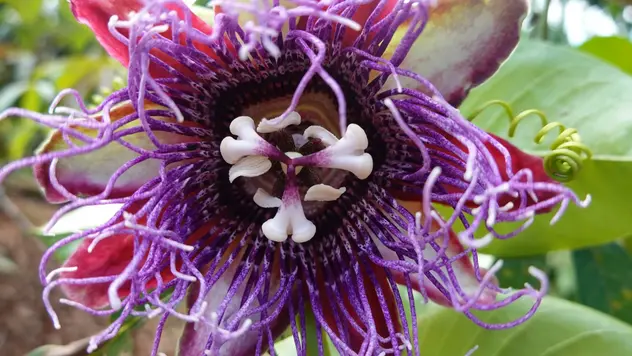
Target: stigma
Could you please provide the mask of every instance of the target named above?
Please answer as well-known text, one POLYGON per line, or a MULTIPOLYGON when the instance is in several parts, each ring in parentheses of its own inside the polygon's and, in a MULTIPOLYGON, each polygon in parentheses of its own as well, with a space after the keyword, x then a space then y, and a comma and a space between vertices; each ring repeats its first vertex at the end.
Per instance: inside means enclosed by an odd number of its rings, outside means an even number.
POLYGON ((290 238, 297 243, 309 242, 316 234, 317 226, 304 215, 303 202, 329 202, 336 201, 347 191, 345 187, 336 187, 319 182, 308 181, 310 185, 305 185, 305 181, 300 174, 310 176, 311 169, 335 169, 351 173, 358 179, 363 180, 369 177, 373 169, 373 157, 366 151, 369 145, 366 133, 359 125, 350 124, 340 139, 322 126, 313 125, 304 130, 298 140, 296 130, 300 129, 301 117, 297 112, 292 112, 289 118, 280 124, 269 125, 263 120, 257 128, 252 117, 243 116, 235 118, 230 125, 230 133, 237 138, 229 136, 224 138, 220 146, 220 152, 224 160, 231 165, 229 172, 229 180, 232 184, 238 177, 253 178, 262 176, 275 177, 269 186, 282 186, 282 192, 272 192, 259 187, 253 197, 255 204, 264 209, 277 209, 276 214, 261 225, 262 232, 270 241, 283 242, 290 238), (282 151, 282 144, 264 139, 263 134, 274 134, 274 137, 295 138, 296 150, 282 151), (301 147, 319 147, 310 153, 301 152, 301 147), (266 173, 279 167, 272 175, 266 173))

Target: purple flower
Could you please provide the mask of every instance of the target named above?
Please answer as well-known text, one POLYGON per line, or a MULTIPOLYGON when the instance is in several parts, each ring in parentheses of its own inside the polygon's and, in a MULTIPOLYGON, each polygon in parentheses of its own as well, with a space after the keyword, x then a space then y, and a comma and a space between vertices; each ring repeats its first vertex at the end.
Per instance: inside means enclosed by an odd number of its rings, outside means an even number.
POLYGON ((547 288, 546 276, 533 268, 542 288, 508 291, 498 287, 494 275, 500 264, 487 271, 478 267, 476 250, 494 239, 514 237, 532 222, 535 214, 572 203, 584 205, 572 192, 546 175, 541 158, 527 155, 505 141, 474 127, 455 108, 471 88, 492 74, 515 46, 526 5, 524 0, 445 0, 436 4, 423 0, 220 0, 212 2, 215 14, 212 26, 201 20, 180 0, 70 0, 75 17, 90 26, 106 50, 129 69, 128 87, 109 96, 95 109, 87 109, 77 91, 63 91, 47 116, 12 108, 0 117, 23 116, 56 129, 37 155, 0 168, 0 180, 16 169, 31 165, 49 201, 66 204, 50 223, 77 207, 121 203, 121 209, 107 223, 60 240, 44 256, 40 270, 47 307, 59 327, 47 294, 59 285, 69 298, 60 301, 96 315, 121 314, 105 332, 92 338, 91 349, 115 335, 128 315, 161 316, 153 354, 168 316, 173 315, 188 321, 179 347, 182 355, 258 355, 273 350, 274 340, 289 326, 300 355, 306 355, 306 314, 313 314, 320 347, 323 330, 343 355, 419 354, 413 292, 460 311, 485 328, 506 328, 520 323, 532 316, 547 288), (534 307, 521 319, 502 325, 485 325, 470 311, 498 309, 525 295, 535 298, 534 307), (46 274, 47 261, 58 248, 79 241, 81 245, 61 268, 46 274), (496 222, 525 221, 521 228, 506 236, 493 230, 496 222), (67 95, 77 99, 79 110, 57 105, 67 95), (452 208, 452 215, 441 218, 434 208, 437 203, 452 208), (412 322, 406 321, 405 299, 411 303, 412 322), (479 227, 490 231, 483 239, 473 238, 479 227), (456 223, 466 227, 458 236, 452 231, 456 223), (175 310, 186 299, 187 314, 175 310))

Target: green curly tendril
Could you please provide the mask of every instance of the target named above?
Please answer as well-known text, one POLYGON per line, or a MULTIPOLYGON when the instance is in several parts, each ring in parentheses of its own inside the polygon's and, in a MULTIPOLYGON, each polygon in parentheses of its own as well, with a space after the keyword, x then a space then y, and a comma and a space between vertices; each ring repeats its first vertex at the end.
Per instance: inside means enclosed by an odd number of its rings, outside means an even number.
POLYGON ((537 133, 534 139, 535 144, 541 144, 545 137, 553 130, 558 129, 558 135, 549 148, 551 151, 544 156, 544 168, 546 172, 551 178, 561 182, 569 182, 574 179, 582 168, 584 160, 592 158, 592 152, 586 145, 582 143, 579 135, 577 129, 571 128, 567 128, 559 122, 548 122, 545 114, 541 110, 532 109, 523 111, 516 115, 511 107, 507 102, 500 100, 493 100, 486 103, 467 118, 472 121, 488 108, 494 106, 501 106, 510 120, 510 124, 508 134, 510 138, 514 137, 517 128, 520 122, 527 117, 532 116, 536 116, 540 118, 542 127, 537 133))

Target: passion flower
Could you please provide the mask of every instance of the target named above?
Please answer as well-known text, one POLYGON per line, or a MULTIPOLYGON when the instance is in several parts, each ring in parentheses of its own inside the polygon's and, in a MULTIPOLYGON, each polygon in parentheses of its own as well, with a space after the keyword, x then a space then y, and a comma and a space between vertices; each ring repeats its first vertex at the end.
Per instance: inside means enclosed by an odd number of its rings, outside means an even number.
POLYGON ((457 309, 485 328, 504 328, 518 324, 532 316, 546 290, 546 276, 533 269, 543 286, 510 292, 497 287, 494 276, 498 263, 488 272, 478 267, 476 250, 495 238, 509 238, 528 226, 537 213, 581 202, 572 192, 546 175, 541 158, 527 155, 505 141, 476 128, 455 109, 469 89, 491 75, 515 47, 526 0, 454 0, 435 3, 422 0, 296 0, 213 1, 214 21, 208 25, 179 0, 70 0, 71 7, 78 20, 90 26, 106 50, 129 69, 128 86, 108 96, 96 109, 88 109, 75 90, 61 92, 48 116, 12 108, 0 117, 23 116, 56 129, 37 155, 2 167, 0 180, 18 168, 31 166, 49 201, 66 204, 51 221, 51 226, 68 211, 90 205, 121 204, 121 208, 106 224, 71 235, 52 246, 43 257, 41 272, 47 308, 59 326, 47 294, 59 285, 69 298, 60 300, 96 315, 120 314, 107 330, 92 339, 91 350, 115 335, 128 315, 161 316, 153 353, 157 354, 161 332, 169 315, 188 321, 180 343, 180 355, 259 355, 267 350, 274 355, 274 339, 290 327, 299 355, 306 355, 306 314, 313 315, 321 355, 323 330, 343 355, 419 354, 414 293, 457 309), (524 317, 505 325, 488 325, 475 318, 471 311, 501 308, 523 296, 535 297, 534 307, 524 317), (79 241, 80 245, 64 266, 46 275, 45 265, 58 248, 79 241), (504 236, 494 230, 495 223, 525 221, 521 229, 504 236), (58 106, 68 94, 77 99, 79 109, 58 106), (435 210, 436 203, 452 208, 452 215, 441 217, 435 210), (403 299, 409 300, 413 322, 408 323, 403 299), (491 233, 480 240, 473 237, 480 227, 491 233), (458 236, 452 231, 455 224, 466 225, 458 236), (188 313, 175 310, 186 299, 188 313))

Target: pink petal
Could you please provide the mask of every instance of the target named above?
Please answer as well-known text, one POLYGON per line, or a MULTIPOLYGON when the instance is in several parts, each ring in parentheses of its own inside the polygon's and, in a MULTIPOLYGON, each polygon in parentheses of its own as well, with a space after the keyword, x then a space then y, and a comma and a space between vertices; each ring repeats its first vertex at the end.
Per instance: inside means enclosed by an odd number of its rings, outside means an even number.
MULTIPOLYGON (((527 0, 438 0, 436 8, 431 9, 429 23, 411 49, 401 67, 415 72, 427 78, 443 95, 452 105, 457 106, 471 89, 484 81, 493 74, 513 50, 519 39, 521 22, 528 8, 527 0)), ((403 36, 407 27, 403 27, 394 38, 387 52, 392 53, 399 42, 396 38, 403 36)), ((406 87, 416 87, 415 82, 404 79, 402 84, 406 87)), ((393 88, 395 83, 388 83, 389 88, 393 88)))

